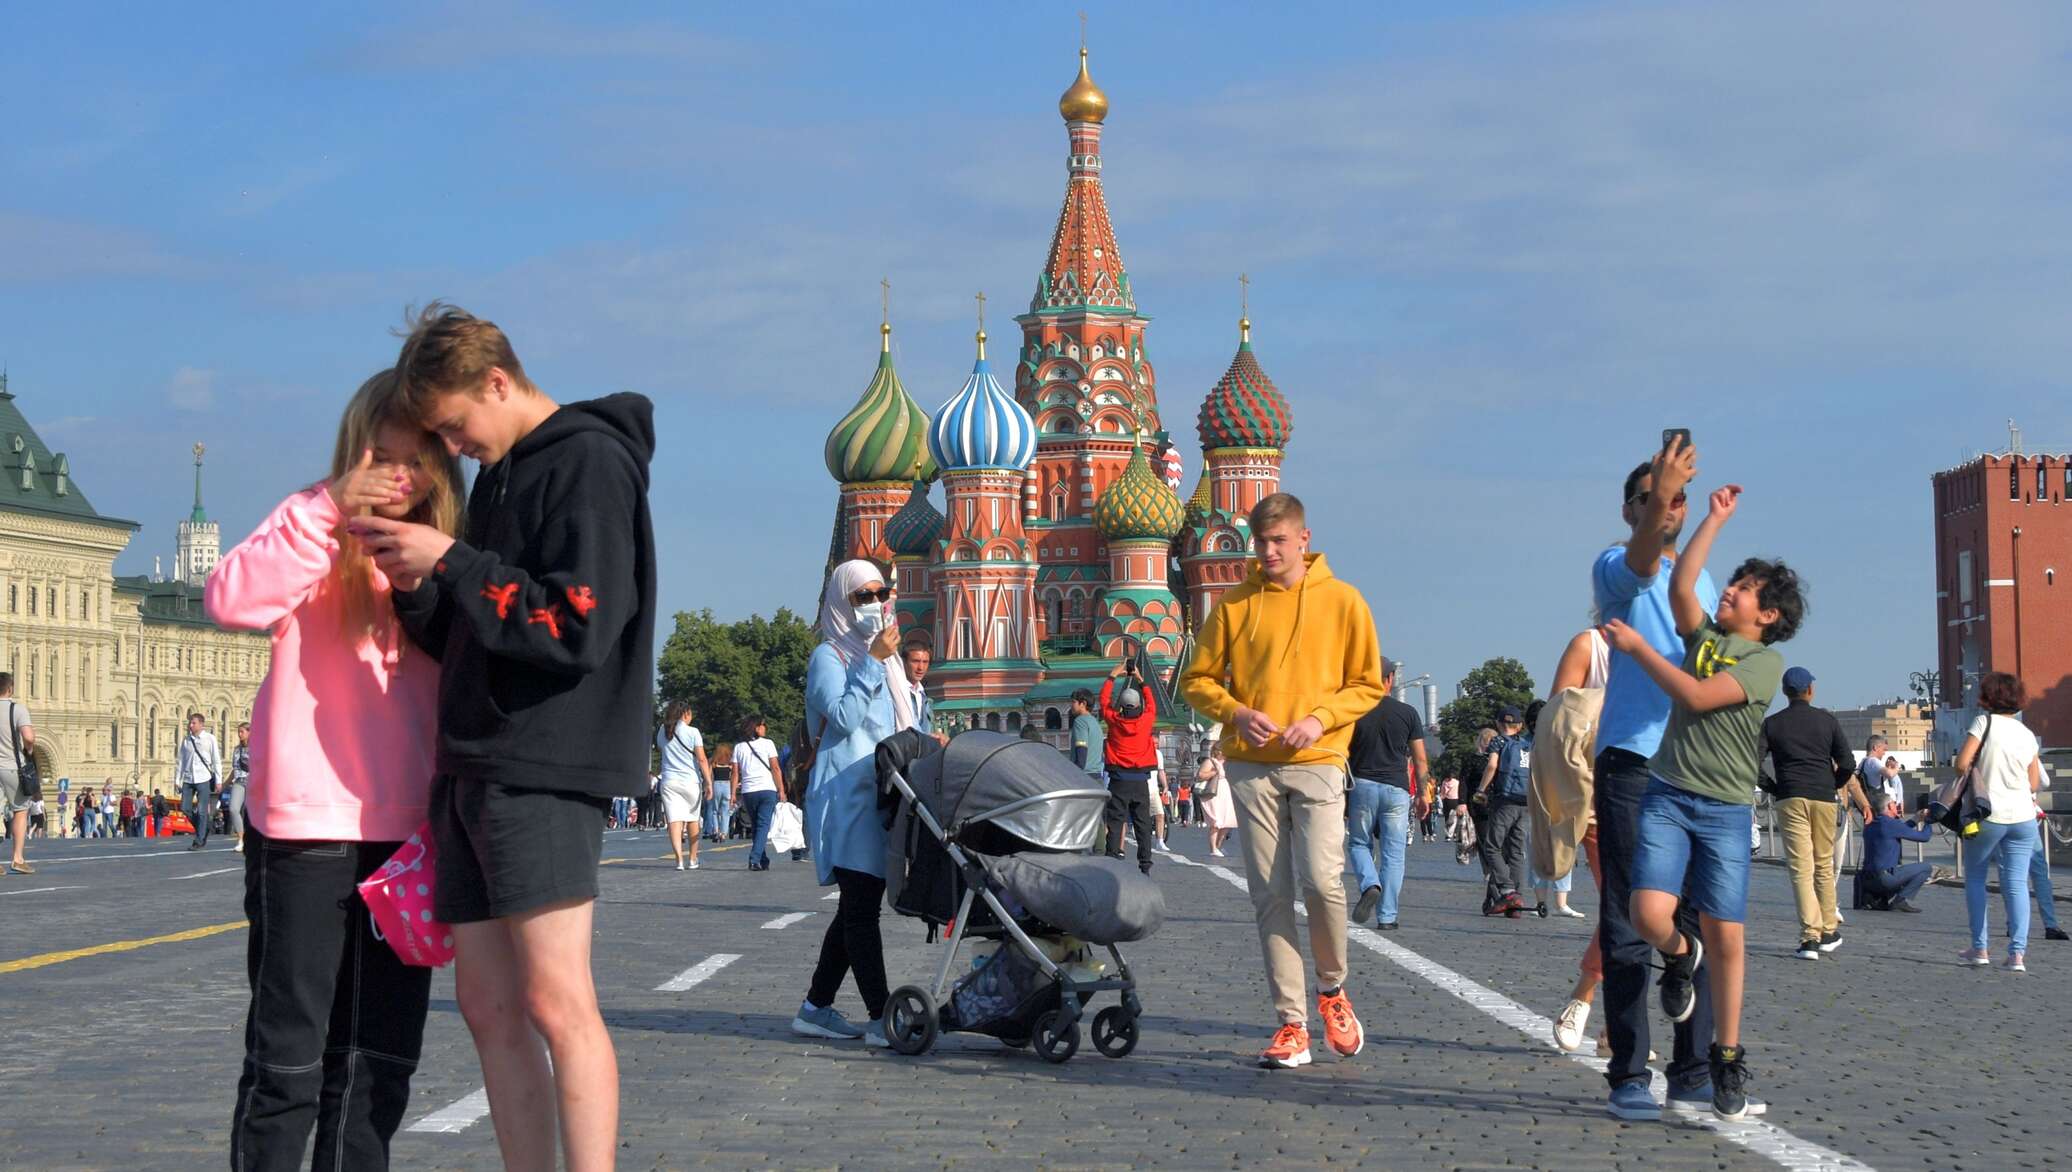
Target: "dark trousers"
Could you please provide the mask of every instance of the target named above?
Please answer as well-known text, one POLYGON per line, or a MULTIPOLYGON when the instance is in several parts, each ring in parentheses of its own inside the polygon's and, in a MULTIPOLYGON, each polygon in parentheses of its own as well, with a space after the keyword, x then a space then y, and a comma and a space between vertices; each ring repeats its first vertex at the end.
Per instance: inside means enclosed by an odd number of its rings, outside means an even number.
POLYGON ((1146 873, 1152 868, 1154 833, 1147 786, 1152 770, 1110 767, 1107 772, 1109 792, 1104 818, 1107 856, 1117 858, 1124 857, 1122 828, 1125 817, 1129 820, 1136 838, 1138 866, 1146 873))
POLYGON ((1487 897, 1490 904, 1506 895, 1523 891, 1525 886, 1525 863, 1528 808, 1524 804, 1493 800, 1484 821, 1479 847, 1487 877, 1487 897))
POLYGON ((751 842, 748 863, 754 866, 766 867, 770 861, 768 853, 768 840, 775 811, 778 804, 778 794, 773 790, 740 794, 740 808, 751 820, 751 842))
POLYGON ((1930 878, 1932 868, 1926 862, 1918 862, 1880 871, 1863 873, 1863 884, 1867 894, 1883 899, 1911 900, 1930 878))
POLYGON ((214 792, 205 784, 182 783, 182 806, 194 828, 192 836, 195 842, 205 845, 212 829, 215 810, 214 792))
MULTIPOLYGON (((1631 877, 1642 799, 1650 780, 1647 759, 1621 749, 1607 749, 1596 759, 1595 804, 1600 865, 1600 939, 1603 952, 1605 1023, 1612 1050, 1606 1076, 1613 1087, 1630 1080, 1649 1078, 1647 1056, 1650 1046, 1649 988, 1656 958, 1653 948, 1636 933, 1630 918, 1631 877)), ((1675 1027, 1671 1060, 1665 1072, 1673 1087, 1688 1088, 1709 1082, 1708 1050, 1713 1036, 1713 1013, 1707 965, 1701 964, 1695 974, 1696 1005, 1690 1018, 1675 1027)), ((1698 915, 1685 888, 1676 915, 1678 929, 1694 939, 1699 935, 1698 915)))
POLYGON ((245 845, 245 910, 250 922, 247 963, 251 997, 245 1032, 245 1053, 232 1120, 230 1166, 235 1172, 301 1169, 314 1127, 314 1170, 387 1168, 390 1142, 402 1121, 421 1048, 432 970, 404 965, 376 935, 355 884, 382 866, 398 843, 272 841, 252 829, 245 845))
POLYGON ((840 894, 836 913, 825 934, 806 1000, 818 1007, 832 1006, 845 976, 853 973, 859 994, 871 1019, 881 1019, 889 996, 879 919, 886 886, 884 879, 855 870, 837 867, 832 872, 840 894))

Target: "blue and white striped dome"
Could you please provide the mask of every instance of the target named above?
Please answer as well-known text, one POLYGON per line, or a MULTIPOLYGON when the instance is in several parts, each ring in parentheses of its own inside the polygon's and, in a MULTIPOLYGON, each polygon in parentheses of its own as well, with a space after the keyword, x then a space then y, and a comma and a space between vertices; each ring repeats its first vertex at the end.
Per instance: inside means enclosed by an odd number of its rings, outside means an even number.
POLYGON ((1036 431, 1033 419, 991 373, 984 351, 984 333, 979 334, 979 355, 971 375, 959 391, 935 413, 928 434, 928 446, 938 465, 945 470, 989 468, 1027 469, 1036 451, 1036 431))

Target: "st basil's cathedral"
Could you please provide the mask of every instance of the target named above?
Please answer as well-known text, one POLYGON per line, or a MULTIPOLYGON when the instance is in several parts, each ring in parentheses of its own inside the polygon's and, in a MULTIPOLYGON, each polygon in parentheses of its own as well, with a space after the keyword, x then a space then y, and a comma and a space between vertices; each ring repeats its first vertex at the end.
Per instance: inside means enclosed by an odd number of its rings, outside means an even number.
MULTIPOLYGON (((1146 326, 1111 223, 1101 178, 1108 98, 1091 80, 1083 47, 1078 76, 1058 102, 1068 136, 1067 194, 1011 358, 1012 394, 991 365, 982 318, 971 375, 931 416, 910 396, 893 367, 889 320, 882 325, 878 366, 859 400, 827 437, 824 462, 841 489, 829 561, 867 557, 889 567, 905 638, 931 646, 935 663, 927 678, 939 729, 1064 730, 1074 689, 1095 688, 1126 655, 1141 654, 1159 679, 1169 681, 1209 608, 1249 571, 1248 510, 1277 489, 1291 426, 1291 409, 1252 351, 1249 320, 1240 320, 1238 352, 1196 413, 1203 465, 1192 493, 1183 503, 1181 457, 1161 420, 1146 326), (940 511, 929 499, 938 480, 945 496, 940 511)), ((1160 724, 1184 727, 1190 714, 1171 704, 1160 724)))

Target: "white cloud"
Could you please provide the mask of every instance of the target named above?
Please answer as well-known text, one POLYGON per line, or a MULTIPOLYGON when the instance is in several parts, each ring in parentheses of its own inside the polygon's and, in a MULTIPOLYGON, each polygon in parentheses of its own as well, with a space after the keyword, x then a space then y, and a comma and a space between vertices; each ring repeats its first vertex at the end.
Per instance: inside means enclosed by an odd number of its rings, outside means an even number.
POLYGON ((167 388, 167 399, 173 407, 186 412, 204 412, 212 410, 216 403, 216 389, 217 375, 215 371, 182 366, 173 375, 167 388))

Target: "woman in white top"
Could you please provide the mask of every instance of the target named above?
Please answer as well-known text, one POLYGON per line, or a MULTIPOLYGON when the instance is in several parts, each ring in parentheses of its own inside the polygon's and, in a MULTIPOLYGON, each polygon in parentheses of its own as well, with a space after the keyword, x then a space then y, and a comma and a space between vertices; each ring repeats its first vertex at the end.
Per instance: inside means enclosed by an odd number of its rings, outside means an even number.
POLYGON ((1200 764, 1196 776, 1195 795, 1205 814, 1209 827, 1210 854, 1215 857, 1225 857, 1224 844, 1235 832, 1236 825, 1234 801, 1229 792, 1225 757, 1218 743, 1200 764))
POLYGON ((710 797, 709 764, 700 730, 693 724, 690 704, 680 701, 668 705, 663 726, 658 732, 661 766, 659 791, 678 871, 698 869, 699 823, 703 803, 710 797))
POLYGON ((2008 673, 1990 672, 1981 683, 1980 703, 1986 712, 1974 721, 1954 763, 1960 777, 1978 763, 1977 784, 1992 810, 1976 835, 1963 843, 1966 900, 1971 940, 1961 959, 1969 965, 1983 966, 1989 963, 1986 879, 1987 864, 1996 863, 2009 932, 2009 950, 2002 969, 2024 972, 2029 925, 2029 875, 2031 858, 2039 848, 2035 792, 2041 783, 2040 745, 2016 714, 2027 705, 2025 685, 2008 673))
POLYGON ((751 819, 752 834, 748 869, 753 871, 769 870, 768 840, 782 781, 782 771, 776 746, 766 737, 767 725, 763 717, 756 715, 744 720, 740 740, 733 748, 734 777, 732 787, 733 802, 751 819))

